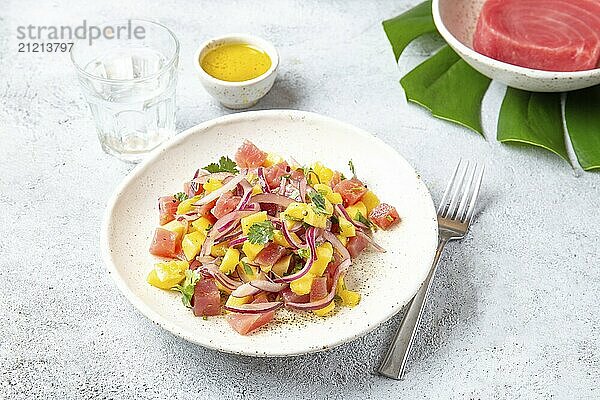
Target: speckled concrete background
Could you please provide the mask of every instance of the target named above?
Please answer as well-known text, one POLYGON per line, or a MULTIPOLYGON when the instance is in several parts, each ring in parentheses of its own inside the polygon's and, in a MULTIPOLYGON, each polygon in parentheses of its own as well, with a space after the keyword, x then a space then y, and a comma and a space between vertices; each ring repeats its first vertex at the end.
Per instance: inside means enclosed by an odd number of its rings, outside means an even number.
MULTIPOLYGON (((599 174, 576 172, 558 158, 535 149, 508 147, 494 141, 495 118, 504 88, 494 83, 485 100, 484 125, 489 133, 487 141, 459 127, 430 118, 425 111, 406 103, 397 80, 401 77, 379 22, 408 8, 416 1, 328 1, 203 2, 195 1, 13 1, 3 2, 0 13, 0 197, 2 236, 0 248, 0 399, 56 398, 180 398, 287 399, 291 398, 404 399, 480 398, 485 399, 600 399, 600 335, 598 246, 600 242, 599 174), (200 39, 235 31, 254 33, 272 40, 282 53, 281 74, 271 93, 255 108, 294 108, 322 113, 366 128, 393 146, 419 170, 437 200, 458 156, 485 162, 488 167, 480 215, 469 236, 462 244, 452 244, 445 255, 409 374, 404 382, 389 381, 372 374, 399 319, 394 319, 367 336, 332 351, 290 359, 257 359, 224 355, 177 339, 141 316, 117 291, 99 258, 98 231, 107 196, 132 167, 102 153, 66 54, 17 54, 16 26, 62 24, 96 23, 131 17, 157 18, 175 31, 182 43, 177 117, 180 130, 229 112, 213 103, 193 75, 191 56, 200 39)), ((411 48, 401 62, 403 71, 434 47, 428 42, 411 48)))

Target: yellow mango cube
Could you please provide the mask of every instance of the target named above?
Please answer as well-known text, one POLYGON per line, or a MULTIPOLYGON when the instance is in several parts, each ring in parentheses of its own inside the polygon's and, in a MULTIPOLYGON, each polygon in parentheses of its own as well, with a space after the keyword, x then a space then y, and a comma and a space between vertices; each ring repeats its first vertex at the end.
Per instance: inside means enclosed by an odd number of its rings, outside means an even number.
POLYGON ((295 294, 300 295, 304 295, 310 293, 314 276, 309 272, 300 278, 295 280, 290 283, 290 288, 295 294))
POLYGON ((264 167, 269 167, 273 165, 277 164, 283 161, 282 157, 274 153, 268 153, 266 159, 263 164, 264 167))
POLYGON ((191 205, 197 201, 202 197, 198 196, 193 197, 185 200, 179 203, 178 207, 177 208, 177 214, 184 214, 189 212, 193 210, 195 208, 191 205))
POLYGON ((253 186, 252 191, 252 195, 254 195, 258 194, 263 193, 261 186, 258 184, 257 184, 253 186))
POLYGON ((226 274, 229 274, 233 272, 239 262, 239 258, 240 254, 239 250, 232 248, 228 248, 225 253, 222 260, 221 264, 219 267, 220 271, 226 274))
POLYGON ((212 227, 212 223, 209 219, 205 217, 201 217, 191 223, 192 227, 196 230, 207 233, 212 227))
POLYGON ((334 174, 333 170, 330 169, 325 166, 320 162, 317 162, 312 165, 313 172, 314 171, 318 177, 319 182, 312 182, 315 183, 319 183, 326 184, 328 185, 332 179, 334 174))
POLYGON ((216 179, 210 178, 209 179, 205 184, 204 182, 203 186, 204 190, 207 194, 216 190, 222 187, 223 185, 222 181, 216 179))
POLYGON ((305 203, 293 202, 288 205, 288 206, 284 212, 284 217, 296 221, 302 221, 307 214, 309 206, 305 203))
POLYGON ((355 227, 351 222, 344 218, 340 216, 339 219, 340 234, 346 238, 356 236, 356 231, 355 227))
POLYGON ((181 282, 185 277, 185 271, 189 268, 189 264, 187 262, 178 260, 164 262, 155 264, 154 269, 150 271, 147 277, 147 282, 156 287, 163 289, 170 289, 181 282))
POLYGON ((326 306, 320 309, 314 310, 313 309, 313 313, 319 316, 323 317, 334 311, 335 307, 335 302, 333 301, 326 306))
POLYGON ((291 259, 291 253, 290 255, 283 257, 278 261, 275 263, 271 269, 273 273, 280 277, 284 275, 288 270, 291 259))
POLYGON ((312 226, 319 228, 325 228, 327 222, 328 216, 325 214, 318 213, 310 206, 307 210, 307 215, 303 218, 304 222, 312 226))
POLYGON ((250 262, 254 260, 258 254, 265 246, 264 244, 252 244, 247 240, 243 243, 242 247, 242 251, 243 251, 250 262))
MULTIPOLYGON (((281 230, 274 230, 274 234, 273 241, 277 244, 284 247, 290 248, 292 247, 291 245, 286 239, 281 230)), ((300 240, 297 235, 293 232, 289 232, 289 234, 297 243, 301 241, 300 240)))
POLYGON ((315 276, 322 276, 327 266, 331 261, 333 257, 333 248, 330 242, 325 242, 317 247, 316 251, 317 259, 313 263, 310 269, 309 273, 315 276))
POLYGON ((232 290, 229 289, 222 285, 219 281, 215 280, 215 284, 221 293, 231 294, 232 290))
POLYGON ((329 185, 321 183, 322 184, 318 184, 314 185, 315 190, 316 190, 324 196, 330 203, 335 204, 341 204, 342 202, 342 198, 340 194, 336 192, 333 192, 332 188, 329 185))
POLYGON ((336 287, 336 293, 341 299, 343 304, 347 306, 353 307, 357 305, 360 301, 361 297, 360 293, 348 290, 345 285, 343 276, 338 279, 336 287))
POLYGON ((232 296, 230 295, 227 300, 225 304, 228 306, 239 306, 245 304, 247 304, 251 302, 253 298, 253 296, 238 297, 232 296))
POLYGON ((376 195, 370 190, 369 190, 361 197, 361 202, 365 205, 367 213, 365 217, 376 207, 380 204, 380 201, 376 195))
POLYGON ((193 260, 199 252, 206 238, 206 233, 199 231, 195 231, 184 235, 182 242, 182 249, 188 261, 189 260, 193 260))
POLYGON ((168 231, 175 232, 177 235, 177 242, 186 232, 186 227, 182 222, 175 220, 169 222, 162 226, 160 227, 163 229, 170 230, 168 231))
POLYGON ((360 212, 362 216, 366 218, 368 215, 367 209, 364 203, 360 201, 355 204, 346 208, 346 210, 352 219, 353 218, 354 220, 358 220, 358 213, 360 212))
POLYGON ((346 246, 347 244, 348 238, 344 236, 340 235, 336 235, 336 236, 338 239, 342 244, 342 245, 346 246))
POLYGON ((267 215, 266 211, 262 211, 254 214, 252 214, 241 219, 241 223, 242 229, 244 235, 247 235, 251 225, 258 222, 262 222, 267 220, 267 215))
POLYGON ((214 257, 224 257, 228 248, 228 242, 224 242, 217 245, 213 245, 211 248, 210 254, 214 257))

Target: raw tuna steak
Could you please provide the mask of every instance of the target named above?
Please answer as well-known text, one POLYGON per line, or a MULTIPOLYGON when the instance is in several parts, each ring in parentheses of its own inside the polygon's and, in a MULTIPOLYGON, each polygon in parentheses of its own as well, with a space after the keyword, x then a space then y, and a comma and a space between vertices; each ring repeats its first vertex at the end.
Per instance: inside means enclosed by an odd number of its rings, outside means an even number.
POLYGON ((600 0, 487 0, 481 11, 474 36, 473 45, 476 51, 492 58, 512 64, 535 69, 551 71, 579 71, 597 68, 600 60, 600 0))

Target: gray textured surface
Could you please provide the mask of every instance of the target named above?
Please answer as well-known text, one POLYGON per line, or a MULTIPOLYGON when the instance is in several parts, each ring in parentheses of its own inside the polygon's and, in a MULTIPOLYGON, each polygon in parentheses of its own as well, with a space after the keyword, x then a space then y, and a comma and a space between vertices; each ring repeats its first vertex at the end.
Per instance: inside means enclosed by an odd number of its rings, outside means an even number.
MULTIPOLYGON (((486 97, 483 120, 490 137, 487 141, 461 128, 430 118, 425 111, 405 103, 391 52, 379 22, 397 14, 415 1, 337 2, 270 1, 266 2, 129 1, 43 2, 13 0, 3 4, 0 16, 0 197, 2 236, 0 249, 0 398, 237 398, 244 399, 281 398, 366 398, 599 399, 600 337, 598 245, 600 241, 598 203, 600 191, 598 174, 576 172, 556 157, 534 149, 507 147, 493 140, 495 119, 504 89, 495 83, 486 97), (142 317, 115 289, 99 257, 98 232, 103 209, 110 192, 132 167, 102 153, 66 54, 16 54, 15 26, 23 24, 79 24, 84 17, 92 24, 132 16, 159 19, 174 30, 182 42, 177 125, 181 129, 229 112, 214 104, 194 77, 190 56, 201 39, 231 31, 249 32, 271 39, 282 53, 281 74, 271 93, 255 108, 295 108, 323 113, 368 129, 396 148, 419 170, 437 200, 457 156, 488 163, 481 214, 463 245, 452 244, 445 255, 413 362, 405 382, 388 381, 372 374, 397 322, 397 318, 363 338, 326 353, 289 359, 255 359, 221 354, 183 342, 142 317)), ((413 45, 401 65, 413 65, 427 49, 413 45)))

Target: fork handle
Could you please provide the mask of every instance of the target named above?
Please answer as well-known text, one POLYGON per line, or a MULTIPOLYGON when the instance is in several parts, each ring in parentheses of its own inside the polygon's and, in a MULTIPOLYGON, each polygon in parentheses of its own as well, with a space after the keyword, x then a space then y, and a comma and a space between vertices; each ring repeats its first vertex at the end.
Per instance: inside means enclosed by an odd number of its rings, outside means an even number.
POLYGON ((379 374, 397 380, 402 379, 410 350, 421 318, 431 284, 436 273, 438 262, 445 246, 448 242, 448 238, 441 237, 438 242, 438 246, 431 269, 423 284, 415 296, 409 304, 407 311, 394 338, 392 343, 387 352, 383 361, 377 370, 379 374))

